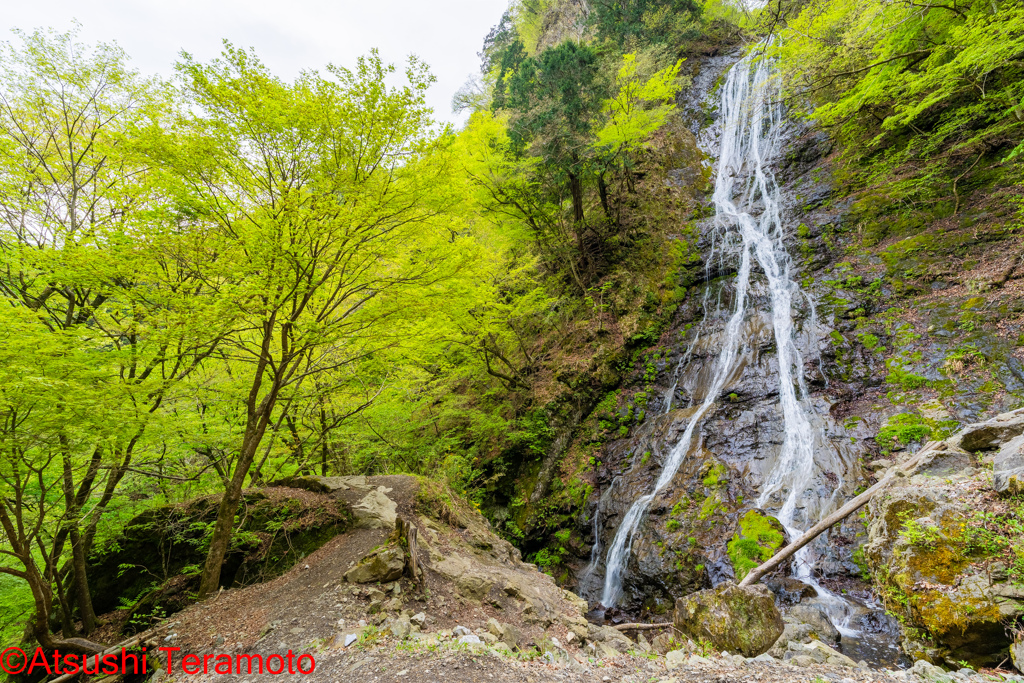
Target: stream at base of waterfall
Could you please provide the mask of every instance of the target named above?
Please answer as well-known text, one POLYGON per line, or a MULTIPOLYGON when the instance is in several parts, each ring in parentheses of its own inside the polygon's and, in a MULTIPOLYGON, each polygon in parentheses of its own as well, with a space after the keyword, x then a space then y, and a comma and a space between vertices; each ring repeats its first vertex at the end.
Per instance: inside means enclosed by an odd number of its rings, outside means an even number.
MULTIPOLYGON (((672 481, 687 457, 700 447, 699 427, 713 411, 724 389, 735 379, 739 357, 743 351, 743 324, 753 311, 750 294, 752 275, 763 277, 770 295, 770 318, 778 359, 779 401, 784 423, 784 437, 774 465, 761 485, 757 506, 776 516, 794 539, 843 501, 835 499, 841 486, 835 486, 830 497, 822 499, 810 484, 815 465, 815 435, 807 406, 807 390, 803 370, 804 361, 795 341, 794 308, 803 305, 810 311, 810 327, 816 325, 813 302, 793 279, 792 261, 784 245, 780 192, 769 163, 778 150, 783 111, 771 63, 753 50, 730 69, 721 88, 719 111, 721 128, 713 201, 715 213, 707 269, 717 262, 719 272, 735 271, 734 293, 712 374, 703 395, 691 397, 692 413, 684 431, 669 452, 652 490, 633 501, 606 550, 601 547, 597 513, 594 517, 595 546, 586 573, 593 573, 604 553, 605 574, 599 602, 605 608, 614 608, 619 600, 634 538, 653 501, 672 481)), ((815 588, 821 605, 842 636, 843 650, 856 659, 893 661, 894 644, 860 632, 851 625, 852 618, 871 609, 849 601, 822 586, 815 577, 816 543, 799 550, 793 561, 793 577, 815 588)), ((702 335, 700 329, 676 368, 673 384, 665 396, 666 412, 670 410, 679 372, 702 335)), ((705 312, 711 303, 705 290, 705 312)))

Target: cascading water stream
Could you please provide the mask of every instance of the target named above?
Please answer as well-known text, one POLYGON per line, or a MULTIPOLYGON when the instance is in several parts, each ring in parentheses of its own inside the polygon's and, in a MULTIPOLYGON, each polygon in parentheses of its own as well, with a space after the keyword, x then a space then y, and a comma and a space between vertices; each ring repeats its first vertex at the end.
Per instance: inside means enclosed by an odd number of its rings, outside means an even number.
MULTIPOLYGON (((777 516, 795 538, 801 533, 797 528, 798 511, 802 511, 804 526, 816 522, 822 506, 806 495, 814 476, 814 433, 801 401, 807 395, 801 355, 796 345, 793 315, 794 302, 806 297, 791 276, 791 260, 784 246, 779 187, 766 163, 777 146, 782 113, 769 62, 751 53, 730 69, 721 96, 722 135, 713 202, 716 211, 712 258, 739 258, 733 311, 726 325, 712 381, 699 407, 691 416, 682 437, 671 450, 653 490, 635 501, 626 513, 608 550, 601 604, 613 608, 621 595, 623 576, 636 531, 654 499, 672 481, 692 446, 694 432, 733 376, 740 347, 741 326, 748 313, 748 296, 754 259, 763 271, 770 295, 772 327, 777 350, 781 408, 785 433, 781 450, 762 487, 758 507, 775 507, 784 493, 777 516)), ((841 631, 852 632, 846 626, 849 616, 845 601, 818 585, 813 576, 813 551, 809 545, 796 558, 796 577, 815 586, 841 631)))

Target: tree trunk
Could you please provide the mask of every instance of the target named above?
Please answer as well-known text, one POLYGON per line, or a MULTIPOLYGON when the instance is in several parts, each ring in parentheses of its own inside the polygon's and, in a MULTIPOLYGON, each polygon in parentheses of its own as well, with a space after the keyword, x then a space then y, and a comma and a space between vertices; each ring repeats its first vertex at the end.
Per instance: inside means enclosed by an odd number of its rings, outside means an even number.
POLYGON ((572 200, 574 221, 577 224, 582 224, 584 219, 584 211, 582 181, 575 173, 569 172, 569 179, 570 191, 572 200))
POLYGON ((611 222, 612 218, 609 202, 607 185, 604 178, 604 174, 602 173, 598 175, 598 186, 600 199, 603 211, 607 219, 611 222))
POLYGON ((865 505, 878 493, 890 484, 898 472, 908 476, 914 472, 924 461, 925 456, 936 451, 943 451, 948 447, 942 442, 930 442, 912 458, 902 465, 892 468, 882 480, 851 500, 837 511, 814 526, 795 541, 774 555, 770 559, 747 574, 739 584, 742 587, 751 585, 760 580, 763 576, 777 567, 787 559, 833 525, 842 520, 865 505))
POLYGON ((320 402, 321 442, 321 476, 327 477, 328 471, 328 458, 329 452, 327 438, 327 426, 326 413, 323 403, 323 399, 321 396, 320 402))
POLYGON ((96 618, 91 601, 86 574, 86 560, 79 525, 79 507, 73 485, 73 474, 69 446, 65 436, 61 436, 60 440, 63 453, 63 490, 65 499, 66 517, 65 522, 71 542, 72 556, 72 583, 76 596, 76 600, 84 632, 86 636, 96 629, 96 618))
POLYGON ((270 414, 276 401, 280 386, 278 380, 267 396, 255 408, 256 393, 260 389, 257 381, 249 398, 248 423, 239 457, 218 509, 218 514, 201 578, 198 596, 200 600, 213 593, 219 588, 222 565, 232 538, 234 518, 240 501, 245 479, 254 461, 256 452, 268 426, 270 414))
POLYGON ((232 538, 234 518, 238 508, 245 478, 253 461, 256 443, 243 449, 230 481, 221 500, 215 525, 201 579, 198 597, 201 600, 219 588, 222 565, 232 538))
POLYGON ((75 590, 77 603, 84 633, 88 635, 95 631, 97 620, 91 600, 86 571, 86 559, 82 539, 78 529, 77 519, 70 530, 73 568, 73 585, 75 590))

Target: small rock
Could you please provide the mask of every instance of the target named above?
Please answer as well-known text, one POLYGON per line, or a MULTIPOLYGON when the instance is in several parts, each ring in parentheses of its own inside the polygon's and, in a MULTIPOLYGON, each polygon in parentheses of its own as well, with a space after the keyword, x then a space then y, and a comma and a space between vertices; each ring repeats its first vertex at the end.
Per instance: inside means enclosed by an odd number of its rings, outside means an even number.
POLYGON ((652 648, 660 654, 666 654, 671 651, 673 643, 673 636, 668 632, 664 632, 654 637, 652 641, 652 648))
POLYGON ((910 671, 920 678, 931 683, 951 683, 955 679, 942 669, 924 660, 917 660, 910 671))
POLYGON ((453 634, 458 637, 467 636, 472 635, 472 631, 464 626, 458 625, 453 630, 453 634))
POLYGON ((789 664, 801 667, 813 667, 820 663, 811 657, 804 655, 798 655, 787 660, 789 664))
POLYGON ((410 617, 410 622, 422 628, 426 622, 426 616, 424 612, 420 612, 410 617))
POLYGON ((483 645, 481 638, 474 634, 467 634, 459 637, 458 642, 462 644, 473 645, 483 645))
POLYGON ((672 671, 681 667, 686 664, 686 653, 681 650, 673 650, 665 655, 665 668, 672 671))
POLYGON ((993 458, 993 476, 994 488, 1001 493, 1016 494, 1024 493, 1024 434, 1003 444, 998 453, 993 458))
POLYGON ((823 607, 817 604, 810 604, 800 603, 790 609, 789 616, 798 622, 811 626, 815 634, 822 640, 837 645, 841 637, 839 631, 832 623, 823 607))
POLYGON ((1024 671, 1024 637, 1018 636, 1017 640, 1010 648, 1011 659, 1015 667, 1020 671, 1024 671))
POLYGON ((410 620, 406 617, 399 617, 392 622, 390 628, 393 635, 400 639, 405 639, 410 635, 412 628, 410 620))

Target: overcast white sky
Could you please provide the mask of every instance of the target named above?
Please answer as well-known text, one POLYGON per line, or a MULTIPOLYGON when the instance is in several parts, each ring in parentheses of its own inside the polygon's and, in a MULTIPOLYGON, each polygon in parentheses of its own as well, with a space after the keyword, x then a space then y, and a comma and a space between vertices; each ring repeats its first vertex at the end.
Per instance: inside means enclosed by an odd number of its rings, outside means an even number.
POLYGON ((402 64, 408 54, 415 54, 428 63, 437 79, 429 98, 439 119, 456 120, 450 109, 451 96, 479 66, 477 54, 490 27, 498 22, 509 0, 216 0, 7 0, 0 16, 1 38, 8 41, 11 28, 52 27, 62 31, 70 28, 75 18, 83 25, 81 38, 85 42, 116 41, 129 53, 136 68, 145 73, 171 74, 171 66, 182 48, 203 61, 218 55, 223 37, 239 46, 254 47, 263 61, 280 77, 291 78, 304 68, 321 68, 329 62, 351 67, 357 58, 377 46, 385 60, 402 64))

